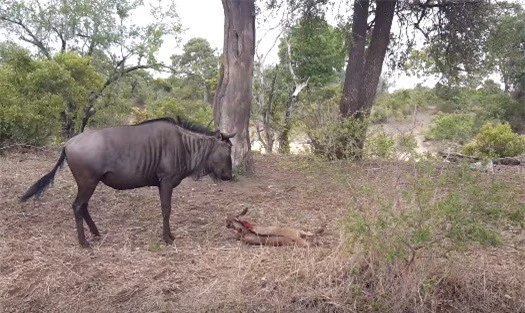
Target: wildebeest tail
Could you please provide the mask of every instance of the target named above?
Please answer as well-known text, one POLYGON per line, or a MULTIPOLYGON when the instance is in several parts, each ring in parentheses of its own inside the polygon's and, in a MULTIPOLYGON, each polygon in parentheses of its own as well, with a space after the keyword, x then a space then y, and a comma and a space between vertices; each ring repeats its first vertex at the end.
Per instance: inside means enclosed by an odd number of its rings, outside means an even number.
POLYGON ((53 183, 55 175, 58 169, 62 167, 63 164, 66 157, 65 148, 63 148, 60 156, 57 162, 51 171, 42 177, 29 188, 26 193, 21 196, 20 199, 21 202, 24 202, 32 197, 39 198, 49 185, 53 183))

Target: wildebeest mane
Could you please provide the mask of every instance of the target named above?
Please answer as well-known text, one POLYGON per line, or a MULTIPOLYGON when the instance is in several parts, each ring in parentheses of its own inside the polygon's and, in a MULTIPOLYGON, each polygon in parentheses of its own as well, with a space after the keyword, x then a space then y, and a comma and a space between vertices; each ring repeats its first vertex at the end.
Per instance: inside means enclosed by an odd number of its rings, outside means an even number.
POLYGON ((201 134, 211 136, 215 135, 215 132, 204 126, 200 125, 188 120, 182 117, 178 116, 175 118, 167 117, 163 117, 151 119, 140 122, 134 125, 147 124, 162 121, 170 123, 174 125, 177 125, 187 130, 201 134))

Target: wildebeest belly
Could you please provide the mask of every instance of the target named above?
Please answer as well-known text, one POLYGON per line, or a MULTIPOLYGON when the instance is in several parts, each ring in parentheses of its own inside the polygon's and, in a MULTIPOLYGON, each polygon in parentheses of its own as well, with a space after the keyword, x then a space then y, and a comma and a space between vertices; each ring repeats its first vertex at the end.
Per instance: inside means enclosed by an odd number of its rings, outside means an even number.
POLYGON ((158 186, 158 178, 155 176, 151 176, 133 175, 133 173, 108 172, 102 177, 101 181, 106 185, 113 188, 118 190, 122 190, 138 188, 148 186, 158 186))

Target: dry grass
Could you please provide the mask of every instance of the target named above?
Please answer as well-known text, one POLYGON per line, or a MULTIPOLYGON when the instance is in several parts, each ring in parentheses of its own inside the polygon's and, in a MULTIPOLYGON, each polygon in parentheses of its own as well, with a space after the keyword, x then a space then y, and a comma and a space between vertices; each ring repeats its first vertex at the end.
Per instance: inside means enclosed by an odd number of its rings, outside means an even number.
MULTIPOLYGON (((362 253, 346 248, 341 222, 352 201, 365 209, 370 200, 360 195, 359 188, 364 182, 394 191, 400 177, 409 170, 408 166, 395 162, 340 165, 308 165, 301 158, 257 156, 255 174, 235 182, 215 185, 207 178, 199 182, 186 180, 175 190, 171 222, 176 246, 166 246, 161 239, 161 216, 157 189, 145 188, 129 191, 116 191, 100 184, 90 203, 90 212, 102 235, 90 251, 78 247, 71 205, 76 188, 67 167, 58 173, 53 185, 38 202, 18 203, 17 198, 37 179, 51 168, 58 155, 54 152, 11 153, 3 156, 0 160, 0 312, 386 312, 525 312, 525 280, 522 236, 510 234, 505 246, 491 249, 473 248, 466 253, 449 255, 448 259, 424 254, 407 269, 401 264, 381 266, 362 253), (282 225, 311 230, 326 222, 328 227, 319 246, 309 248, 244 246, 235 240, 232 232, 224 227, 227 215, 240 212, 246 205, 250 208, 248 218, 259 224, 282 225)), ((523 183, 524 178, 511 172, 503 176, 515 182, 523 183)))

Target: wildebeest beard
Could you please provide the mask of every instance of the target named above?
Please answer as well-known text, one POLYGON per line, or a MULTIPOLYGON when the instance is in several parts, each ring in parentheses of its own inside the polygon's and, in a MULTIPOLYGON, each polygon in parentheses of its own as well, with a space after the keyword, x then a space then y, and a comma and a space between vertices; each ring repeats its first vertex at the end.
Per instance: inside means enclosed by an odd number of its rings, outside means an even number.
POLYGON ((205 166, 204 166, 194 171, 196 172, 194 172, 192 175, 193 180, 196 181, 201 180, 203 176, 209 175, 210 178, 216 183, 220 182, 221 180, 219 175, 218 175, 212 170, 207 169, 205 166))

